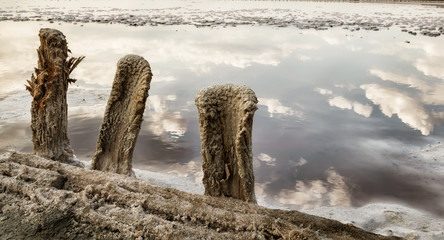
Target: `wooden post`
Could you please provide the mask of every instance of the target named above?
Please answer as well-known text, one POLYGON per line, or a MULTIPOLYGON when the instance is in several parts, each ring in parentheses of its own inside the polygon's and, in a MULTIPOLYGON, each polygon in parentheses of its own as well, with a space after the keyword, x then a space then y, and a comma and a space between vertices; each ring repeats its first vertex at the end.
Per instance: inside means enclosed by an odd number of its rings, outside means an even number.
POLYGON ((204 175, 203 182, 205 189, 205 195, 231 197, 250 202, 256 203, 254 191, 254 180, 252 146, 252 130, 254 113, 257 109, 257 99, 254 92, 249 88, 245 86, 227 84, 225 85, 217 85, 202 89, 198 93, 195 102, 198 109, 203 162, 202 166, 204 175))
POLYGON ((91 169, 113 172, 128 175, 132 175, 132 160, 133 152, 140 129, 151 80, 152 75, 149 63, 144 58, 134 55, 127 55, 119 60, 113 85, 101 127, 94 156, 92 162, 91 169))
POLYGON ((66 96, 69 83, 75 82, 75 79, 70 79, 69 75, 74 69, 85 57, 73 58, 67 59, 69 50, 67 44, 65 36, 59 30, 43 28, 39 31, 40 42, 40 46, 37 50, 38 56, 38 66, 28 82, 26 88, 30 93, 33 98, 31 109, 31 125, 33 146, 33 150, 35 154, 58 161, 65 162, 71 162, 73 155, 67 133, 67 101, 66 96))

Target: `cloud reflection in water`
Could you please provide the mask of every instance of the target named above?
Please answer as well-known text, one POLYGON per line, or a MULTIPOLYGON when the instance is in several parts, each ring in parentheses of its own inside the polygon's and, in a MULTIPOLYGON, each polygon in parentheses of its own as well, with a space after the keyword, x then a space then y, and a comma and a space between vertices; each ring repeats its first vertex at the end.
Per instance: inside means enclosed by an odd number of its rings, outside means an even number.
POLYGON ((261 162, 264 162, 267 166, 275 166, 276 164, 276 158, 274 158, 269 155, 264 153, 260 153, 254 160, 258 159, 257 160, 259 161, 257 161, 255 161, 255 167, 259 167, 261 162))
POLYGON ((352 109, 358 114, 368 118, 371 114, 373 110, 372 106, 362 104, 356 101, 352 101, 341 96, 338 96, 333 98, 329 99, 329 104, 332 106, 339 107, 337 108, 352 110, 352 109))
POLYGON ((444 81, 444 68, 442 67, 442 63, 444 60, 444 49, 440 43, 432 39, 426 38, 422 38, 417 41, 413 42, 408 48, 423 50, 425 56, 420 57, 413 60, 413 65, 420 71, 424 73, 424 75, 439 78, 444 81))
POLYGON ((420 130, 423 135, 429 135, 434 128, 435 118, 441 115, 434 112, 428 112, 420 102, 406 94, 396 89, 384 87, 377 84, 368 84, 360 86, 366 92, 366 97, 374 103, 374 104, 379 105, 381 110, 386 116, 391 117, 395 114, 399 117, 399 119, 409 126, 416 130, 420 130))
POLYGON ((153 134, 161 137, 165 139, 177 139, 183 136, 187 130, 187 120, 181 114, 181 112, 172 112, 168 111, 168 102, 175 101, 177 97, 174 95, 169 95, 162 97, 158 95, 149 96, 148 103, 148 110, 146 113, 146 117, 148 124, 146 124, 149 131, 153 134))
MULTIPOLYGON (((91 154, 94 149, 98 131, 119 58, 128 53, 144 56, 150 62, 154 75, 142 126, 134 156, 134 167, 170 173, 201 181, 201 161, 198 122, 194 101, 195 94, 202 86, 230 82, 249 85, 258 94, 260 112, 255 116, 254 147, 257 200, 272 200, 280 204, 297 208, 309 208, 315 206, 349 205, 357 199, 357 195, 365 193, 364 204, 375 196, 392 196, 394 200, 411 197, 410 189, 418 195, 413 201, 426 205, 443 199, 425 200, 428 196, 419 191, 417 178, 410 180, 393 174, 399 170, 390 163, 393 158, 405 159, 408 155, 400 154, 399 149, 439 141, 443 127, 436 127, 443 118, 444 91, 439 63, 443 62, 442 44, 435 39, 424 40, 420 35, 409 45, 394 39, 390 31, 349 33, 339 29, 325 31, 286 31, 259 26, 230 28, 198 29, 187 26, 173 26, 130 28, 124 26, 88 24, 82 27, 65 24, 56 26, 67 36, 73 54, 88 56, 74 73, 78 81, 68 95, 72 143, 77 153, 91 154), (396 182, 387 188, 386 178, 381 178, 381 166, 396 182), (434 128, 436 136, 426 138, 406 127, 404 123, 429 135, 434 128), (391 52, 382 49, 383 56, 368 48, 385 47, 391 52), (358 114, 345 114, 336 107, 356 112, 358 114), (356 184, 359 191, 347 187, 345 183, 356 184), (396 114, 401 121, 387 119, 396 114), (367 174, 369 181, 362 181, 362 174, 367 174), (409 191, 401 192, 398 183, 403 183, 402 188, 409 191), (377 114, 377 106, 385 115, 377 114), (369 141, 381 144, 374 147, 369 141), (82 118, 94 120, 90 124, 82 118), (313 89, 320 94, 313 94, 313 89)), ((0 95, 4 142, 25 138, 29 140, 29 133, 6 131, 10 122, 26 118, 18 114, 29 114, 30 96, 23 89, 24 80, 29 77, 37 58, 30 55, 38 46, 37 32, 41 23, 2 23, 6 30, 31 25, 22 36, 15 34, 0 36, 0 42, 12 46, 1 50, 7 57, 1 56, 0 78, 4 86, 9 86, 11 81, 23 91, 19 98, 9 94, 0 95), (17 56, 21 63, 8 64, 11 56, 17 56), (12 44, 23 38, 23 48, 17 48, 12 44), (22 77, 22 68, 14 70, 17 64, 28 72, 22 77)))
POLYGON ((433 130, 435 124, 441 124, 444 120, 444 112, 436 112, 432 110, 427 110, 425 106, 426 104, 433 105, 440 105, 444 104, 444 98, 442 94, 444 91, 444 84, 439 81, 426 81, 414 76, 404 75, 377 69, 371 69, 370 73, 385 81, 390 81, 399 84, 404 84, 419 91, 420 95, 420 98, 415 98, 405 92, 398 89, 390 88, 375 84, 362 85, 361 88, 366 91, 366 97, 377 105, 380 105, 381 110, 386 116, 390 117, 395 113, 406 124, 416 130, 420 130, 423 135, 429 135, 433 130))
POLYGON ((169 166, 170 170, 166 171, 171 174, 174 174, 181 177, 188 178, 192 178, 196 184, 198 184, 202 185, 203 172, 202 169, 201 164, 201 160, 202 159, 198 158, 183 164, 177 163, 169 166))
POLYGON ((275 198, 278 203, 286 205, 295 205, 300 209, 309 209, 324 206, 351 206, 351 197, 348 186, 346 184, 343 177, 333 168, 325 170, 326 179, 325 181, 321 180, 314 180, 306 182, 302 181, 297 181, 295 185, 295 190, 289 190, 287 189, 281 190, 275 198))
POLYGON ((269 98, 258 98, 258 105, 262 105, 267 107, 267 110, 269 113, 270 118, 274 118, 275 114, 291 116, 295 116, 299 118, 299 119, 303 119, 304 114, 301 112, 293 110, 291 107, 285 106, 277 99, 269 98))
POLYGON ((390 81, 399 84, 403 84, 415 89, 419 90, 421 94, 421 100, 426 104, 436 105, 440 105, 444 104, 444 95, 442 94, 444 91, 444 77, 442 81, 427 81, 418 77, 395 73, 378 69, 372 69, 369 71, 372 75, 376 76, 385 81, 390 81))

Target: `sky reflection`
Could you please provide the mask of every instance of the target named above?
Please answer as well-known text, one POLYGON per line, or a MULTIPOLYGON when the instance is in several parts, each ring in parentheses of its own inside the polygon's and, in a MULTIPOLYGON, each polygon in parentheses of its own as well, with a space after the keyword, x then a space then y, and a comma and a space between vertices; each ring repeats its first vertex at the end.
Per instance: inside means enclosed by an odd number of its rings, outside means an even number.
POLYGON ((352 32, 337 28, 326 31, 283 29, 258 26, 204 29, 187 26, 170 26, 133 28, 121 25, 103 25, 87 24, 83 27, 70 24, 58 25, 34 22, 0 22, 0 27, 11 34, 0 36, 0 70, 0 84, 5 87, 0 90, 0 147, 5 152, 12 143, 19 150, 28 149, 31 145, 28 124, 18 124, 13 122, 29 122, 30 97, 22 86, 32 73, 37 61, 35 50, 38 46, 38 30, 42 27, 56 27, 65 34, 74 56, 86 55, 85 59, 73 73, 78 82, 70 86, 68 97, 69 107, 69 132, 72 145, 78 158, 90 159, 94 151, 99 129, 119 58, 128 53, 141 55, 149 61, 154 74, 140 134, 134 154, 134 167, 174 174, 199 181, 202 177, 198 120, 194 99, 198 89, 214 84, 229 83, 246 84, 255 91, 259 101, 254 121, 253 148, 256 189, 259 201, 295 209, 306 209, 322 206, 358 206, 380 199, 398 201, 443 214, 444 206, 429 204, 442 202, 444 196, 434 186, 442 184, 441 179, 418 180, 419 170, 411 165, 409 149, 421 147, 443 140, 444 98, 444 83, 443 72, 437 63, 444 62, 444 48, 442 38, 413 37, 405 33, 389 31, 366 31, 352 32))
POLYGON ((153 96, 149 96, 148 109, 146 112, 145 119, 147 122, 147 127, 149 131, 156 136, 160 136, 164 139, 165 138, 179 139, 177 138, 183 137, 187 130, 187 119, 183 117, 179 111, 173 112, 168 112, 167 101, 175 101, 177 97, 174 95, 168 95, 163 97, 155 95, 153 96))
POLYGON ((435 119, 440 117, 438 113, 431 112, 427 112, 421 104, 416 99, 411 97, 406 94, 401 92, 396 89, 388 88, 383 87, 377 84, 368 84, 360 86, 366 93, 366 97, 374 103, 379 106, 381 110, 387 117, 392 117, 395 113, 401 121, 416 130, 420 130, 423 135, 429 135, 433 129, 435 119))
POLYGON ((365 117, 370 117, 371 114, 373 110, 373 108, 367 104, 365 105, 360 103, 356 101, 353 102, 341 96, 337 96, 337 97, 332 98, 328 101, 330 105, 342 109, 354 110, 356 113, 365 117))

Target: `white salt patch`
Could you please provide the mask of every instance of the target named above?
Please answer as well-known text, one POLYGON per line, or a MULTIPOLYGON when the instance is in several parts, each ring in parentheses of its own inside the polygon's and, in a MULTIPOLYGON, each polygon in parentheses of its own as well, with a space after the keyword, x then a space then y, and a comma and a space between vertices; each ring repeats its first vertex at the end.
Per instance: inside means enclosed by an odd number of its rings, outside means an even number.
MULTIPOLYGON (((134 172, 137 178, 158 186, 168 188, 174 188, 183 191, 196 194, 204 194, 204 188, 202 183, 195 183, 194 179, 181 177, 173 174, 160 173, 144 170, 137 169, 133 169, 134 172)), ((86 169, 89 169, 91 165, 91 161, 82 160, 81 162, 84 164, 86 169)))
POLYGON ((360 208, 340 207, 330 207, 308 210, 302 210, 302 212, 331 219, 337 220, 343 223, 350 223, 356 226, 375 233, 388 236, 394 235, 410 239, 444 239, 444 219, 410 208, 398 204, 380 203, 373 203, 360 208))
MULTIPOLYGON (((444 239, 444 220, 436 216, 414 209, 397 204, 389 203, 373 203, 359 208, 347 207, 324 207, 301 211, 306 213, 331 219, 337 220, 343 223, 349 223, 369 231, 379 234, 389 236, 393 235, 403 237, 407 239, 433 240, 444 239)), ((181 177, 171 174, 158 173, 139 169, 133 169, 137 178, 141 179, 155 185, 163 187, 173 188, 184 191, 197 194, 203 194, 204 190, 203 185, 196 182, 192 179, 181 177)), ((417 154, 432 158, 439 157, 443 159, 444 150, 441 143, 424 148, 412 151, 412 154, 417 154)), ((273 203, 270 203, 259 197, 258 199, 259 205, 270 208, 289 209, 273 203)), ((435 160, 431 160, 429 165, 426 159, 424 167, 431 167, 435 168, 435 160)), ((0 153, 0 159, 4 159, 10 156, 10 152, 0 153)), ((88 170, 92 161, 81 161, 88 170)), ((258 196, 264 195, 260 191, 260 183, 256 188, 258 196)), ((438 162, 442 165, 442 160, 438 162)))
POLYGON ((139 178, 143 180, 159 186, 169 188, 174 188, 183 191, 196 194, 204 194, 204 189, 203 184, 196 183, 193 179, 185 178, 177 176, 170 174, 159 173, 143 170, 133 169, 135 173, 137 178, 139 178))

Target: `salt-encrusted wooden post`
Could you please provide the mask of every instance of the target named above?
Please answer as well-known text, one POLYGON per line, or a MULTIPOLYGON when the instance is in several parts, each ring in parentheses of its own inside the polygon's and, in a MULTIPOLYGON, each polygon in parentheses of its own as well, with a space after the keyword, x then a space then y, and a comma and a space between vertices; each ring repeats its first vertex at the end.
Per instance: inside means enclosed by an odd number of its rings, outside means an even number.
POLYGON ((128 175, 132 175, 132 160, 133 152, 140 129, 151 80, 152 75, 149 63, 142 57, 135 55, 127 55, 119 60, 112 88, 99 134, 95 152, 92 162, 91 169, 113 172, 128 175))
POLYGON ((31 109, 31 125, 33 146, 33 150, 35 154, 59 161, 64 162, 71 162, 73 155, 67 133, 67 100, 66 96, 69 83, 75 82, 75 79, 70 79, 69 76, 76 66, 82 61, 84 57, 67 59, 69 50, 65 36, 59 30, 43 28, 39 31, 40 42, 40 46, 37 50, 38 56, 38 66, 28 82, 26 88, 30 93, 33 98, 31 109))
POLYGON ((204 175, 203 182, 205 189, 205 195, 231 197, 250 202, 256 203, 254 191, 254 180, 252 146, 252 130, 254 113, 257 109, 257 99, 254 92, 249 88, 245 86, 230 84, 224 85, 216 85, 200 90, 197 95, 195 101, 198 110, 203 162, 202 166, 204 175))

